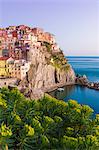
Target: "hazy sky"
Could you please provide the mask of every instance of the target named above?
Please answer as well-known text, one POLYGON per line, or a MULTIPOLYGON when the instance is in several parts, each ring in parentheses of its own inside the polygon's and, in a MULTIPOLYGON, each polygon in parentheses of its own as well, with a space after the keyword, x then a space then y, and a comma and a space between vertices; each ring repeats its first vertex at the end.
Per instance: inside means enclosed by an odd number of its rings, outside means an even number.
POLYGON ((53 33, 56 37, 58 43, 63 50, 66 55, 98 55, 99 57, 99 0, 0 0, 0 26, 2 27, 6 27, 10 25, 17 25, 24 24, 33 27, 37 26, 38 27, 44 28, 44 30, 53 33))

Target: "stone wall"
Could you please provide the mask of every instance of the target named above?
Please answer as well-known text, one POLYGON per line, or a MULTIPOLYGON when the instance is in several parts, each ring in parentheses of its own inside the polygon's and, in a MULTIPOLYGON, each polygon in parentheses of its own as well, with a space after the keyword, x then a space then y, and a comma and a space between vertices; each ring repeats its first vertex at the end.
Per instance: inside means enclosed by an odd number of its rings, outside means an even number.
POLYGON ((4 78, 6 79, 0 78, 0 88, 6 86, 11 85, 9 84, 14 84, 18 81, 17 80, 16 78, 4 78))

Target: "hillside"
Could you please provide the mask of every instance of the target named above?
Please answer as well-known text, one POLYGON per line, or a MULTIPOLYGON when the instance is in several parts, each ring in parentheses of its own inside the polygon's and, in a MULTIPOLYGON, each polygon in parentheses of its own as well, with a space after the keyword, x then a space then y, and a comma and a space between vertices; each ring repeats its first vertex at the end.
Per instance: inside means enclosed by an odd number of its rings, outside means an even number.
POLYGON ((75 74, 72 68, 65 57, 64 56, 63 52, 60 48, 55 39, 54 35, 48 32, 45 32, 43 29, 39 28, 33 28, 23 25, 19 25, 21 26, 11 26, 7 28, 3 29, 0 29, 0 44, 1 48, 0 52, 1 60, 7 60, 6 69, 9 72, 1 72, 1 75, 9 77, 14 77, 21 80, 19 84, 19 88, 20 88, 22 92, 23 90, 25 95, 36 98, 40 97, 44 92, 54 87, 64 85, 67 83, 74 83, 75 79, 75 74), (2 57, 6 57, 7 58, 2 58, 2 57))

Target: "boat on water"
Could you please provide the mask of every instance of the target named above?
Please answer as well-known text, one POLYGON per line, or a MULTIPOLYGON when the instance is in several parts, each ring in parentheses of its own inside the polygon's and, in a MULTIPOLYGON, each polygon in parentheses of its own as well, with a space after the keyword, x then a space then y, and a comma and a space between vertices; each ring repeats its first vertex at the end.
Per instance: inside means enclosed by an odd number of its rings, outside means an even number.
POLYGON ((64 88, 58 88, 57 90, 60 92, 64 91, 64 88))

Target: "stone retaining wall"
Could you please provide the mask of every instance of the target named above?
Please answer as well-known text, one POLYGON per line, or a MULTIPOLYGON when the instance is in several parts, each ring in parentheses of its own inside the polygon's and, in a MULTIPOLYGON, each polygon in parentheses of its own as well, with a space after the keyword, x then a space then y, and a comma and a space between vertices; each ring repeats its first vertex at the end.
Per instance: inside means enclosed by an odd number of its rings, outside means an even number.
POLYGON ((0 88, 6 86, 8 86, 10 84, 15 84, 17 80, 16 78, 0 78, 0 88))

